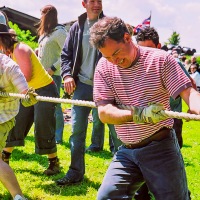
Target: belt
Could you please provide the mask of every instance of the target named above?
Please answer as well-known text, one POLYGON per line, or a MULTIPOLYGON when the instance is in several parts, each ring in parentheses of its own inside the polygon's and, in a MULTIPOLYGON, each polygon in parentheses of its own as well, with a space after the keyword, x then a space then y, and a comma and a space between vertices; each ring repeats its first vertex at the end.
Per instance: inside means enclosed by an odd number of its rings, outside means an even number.
POLYGON ((141 148, 146 146, 152 142, 153 141, 162 141, 164 139, 168 138, 170 135, 170 131, 171 129, 165 127, 156 132, 151 136, 145 139, 138 143, 134 144, 123 144, 123 145, 125 148, 130 149, 141 148))

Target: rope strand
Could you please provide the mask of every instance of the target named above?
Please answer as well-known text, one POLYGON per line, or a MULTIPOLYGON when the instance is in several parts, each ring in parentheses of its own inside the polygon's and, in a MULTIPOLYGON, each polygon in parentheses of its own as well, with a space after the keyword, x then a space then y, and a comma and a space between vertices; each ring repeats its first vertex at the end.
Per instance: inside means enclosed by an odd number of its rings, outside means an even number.
MULTIPOLYGON (((70 104, 78 106, 84 106, 89 107, 96 108, 96 106, 94 102, 87 101, 81 100, 75 100, 58 98, 41 96, 36 96, 36 100, 39 101, 51 102, 55 103, 59 103, 70 104)), ((200 121, 200 115, 186 113, 180 112, 176 112, 164 110, 160 112, 162 112, 168 116, 169 118, 173 118, 184 119, 189 120, 200 121)), ((9 93, 1 92, 0 90, 0 96, 7 97, 13 97, 20 98, 24 99, 25 98, 25 94, 9 93)), ((131 110, 132 109, 131 106, 129 106, 121 105, 120 108, 125 109, 131 110)))

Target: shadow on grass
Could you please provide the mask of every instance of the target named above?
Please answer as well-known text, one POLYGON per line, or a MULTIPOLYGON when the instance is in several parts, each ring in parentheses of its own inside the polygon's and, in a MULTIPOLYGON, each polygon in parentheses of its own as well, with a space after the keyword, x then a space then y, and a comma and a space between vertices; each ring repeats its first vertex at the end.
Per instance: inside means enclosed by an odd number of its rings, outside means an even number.
POLYGON ((3 200, 11 200, 12 198, 10 194, 8 193, 3 193, 5 194, 0 194, 0 199, 3 200))
POLYGON ((183 148, 191 148, 192 146, 187 144, 183 144, 183 148))
POLYGON ((16 148, 16 150, 15 148, 12 154, 12 161, 16 161, 23 160, 28 162, 33 161, 37 162, 44 167, 46 167, 48 164, 48 160, 47 156, 40 155, 35 153, 34 152, 29 154, 30 153, 27 153, 22 150, 20 150, 16 148))
POLYGON ((188 159, 189 158, 184 157, 184 163, 185 167, 191 166, 194 167, 196 166, 191 162, 194 162, 188 159))
POLYGON ((104 159, 109 159, 113 157, 112 153, 110 151, 104 150, 103 151, 97 152, 88 152, 85 154, 92 156, 92 157, 96 157, 104 159))
MULTIPOLYGON (((57 186, 55 182, 48 184, 50 183, 43 184, 38 186, 45 191, 47 193, 51 195, 71 196, 83 196, 87 194, 88 192, 88 188, 94 188, 96 191, 99 188, 101 183, 91 181, 86 177, 84 177, 84 181, 78 184, 73 185, 69 186, 61 186, 63 187, 57 186)), ((57 180, 59 179, 56 179, 53 181, 57 180)), ((61 176, 60 178, 62 178, 61 176)))

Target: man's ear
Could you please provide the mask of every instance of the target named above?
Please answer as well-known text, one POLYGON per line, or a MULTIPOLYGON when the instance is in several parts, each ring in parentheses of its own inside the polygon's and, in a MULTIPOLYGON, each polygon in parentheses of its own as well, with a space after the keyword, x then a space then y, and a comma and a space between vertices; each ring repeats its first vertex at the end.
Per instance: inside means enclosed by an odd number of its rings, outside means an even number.
POLYGON ((161 49, 161 44, 160 42, 157 46, 158 49, 161 49))
POLYGON ((85 3, 86 2, 82 1, 82 5, 85 9, 85 3))
POLYGON ((124 40, 125 42, 129 42, 132 41, 131 37, 129 33, 124 33, 124 40))

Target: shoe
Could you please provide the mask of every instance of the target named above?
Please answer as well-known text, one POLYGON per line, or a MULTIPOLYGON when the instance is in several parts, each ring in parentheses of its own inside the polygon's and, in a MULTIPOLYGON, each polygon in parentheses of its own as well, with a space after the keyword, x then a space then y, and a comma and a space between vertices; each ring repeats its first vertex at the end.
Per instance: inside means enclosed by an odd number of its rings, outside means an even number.
POLYGON ((48 176, 54 175, 60 173, 60 168, 59 161, 58 157, 56 160, 52 161, 51 160, 49 166, 44 172, 44 174, 48 176))
POLYGON ((62 144, 62 141, 56 141, 56 144, 62 144))
POLYGON ((58 186, 68 186, 77 184, 82 182, 84 180, 82 179, 81 179, 77 181, 71 180, 67 177, 66 176, 62 178, 57 180, 56 183, 58 186))
POLYGON ((5 153, 4 152, 3 150, 2 155, 2 160, 9 165, 9 158, 7 158, 5 153))
POLYGON ((101 148, 88 146, 90 147, 86 148, 85 152, 87 153, 98 152, 102 151, 104 149, 101 148))
POLYGON ((27 199, 24 197, 22 197, 22 196, 17 194, 14 198, 14 200, 29 200, 27 199))

